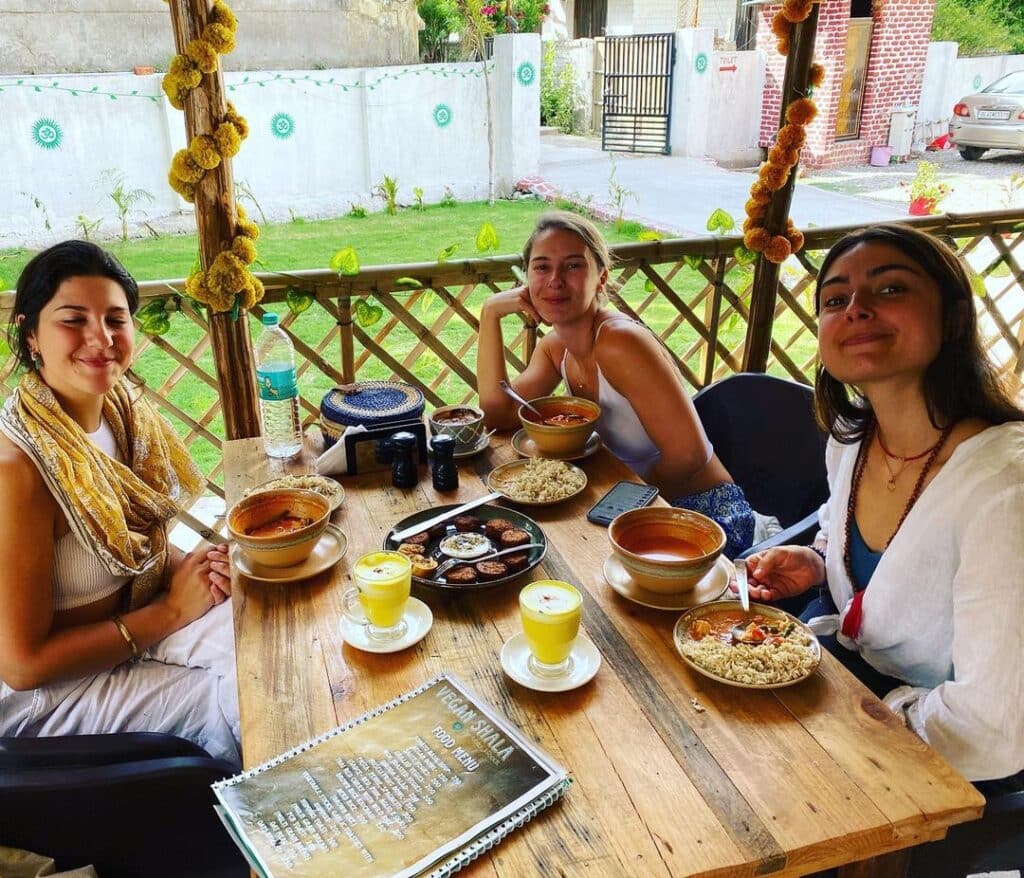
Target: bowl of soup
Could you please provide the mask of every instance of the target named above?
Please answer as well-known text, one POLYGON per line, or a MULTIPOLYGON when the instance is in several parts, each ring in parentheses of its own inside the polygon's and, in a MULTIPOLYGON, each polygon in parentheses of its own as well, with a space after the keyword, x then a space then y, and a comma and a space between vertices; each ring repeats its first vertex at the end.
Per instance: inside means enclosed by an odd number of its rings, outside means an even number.
POLYGON ((232 538, 250 562, 272 568, 283 568, 300 564, 309 557, 329 521, 330 503, 327 498, 313 491, 281 488, 258 492, 242 499, 232 507, 227 516, 228 528, 232 538))
POLYGON ((535 444, 541 453, 562 456, 582 453, 602 412, 598 404, 584 398, 568 396, 549 396, 529 401, 542 414, 542 418, 521 405, 519 411, 519 419, 527 435, 535 444))
POLYGON ((457 452, 475 448, 480 442, 484 429, 484 412, 476 407, 462 404, 443 406, 436 409, 431 413, 428 419, 432 435, 450 435, 455 443, 457 452))
POLYGON ((725 547, 727 535, 714 520, 693 511, 671 507, 645 507, 624 512, 615 518, 609 527, 608 534, 615 555, 640 587, 650 591, 666 594, 677 594, 692 590, 696 584, 713 566, 725 547))

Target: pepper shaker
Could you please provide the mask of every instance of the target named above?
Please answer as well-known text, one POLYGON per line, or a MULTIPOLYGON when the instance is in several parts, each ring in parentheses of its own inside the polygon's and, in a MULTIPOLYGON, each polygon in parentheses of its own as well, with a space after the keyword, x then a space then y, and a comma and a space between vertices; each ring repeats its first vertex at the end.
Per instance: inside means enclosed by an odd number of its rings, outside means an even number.
POLYGON ((453 458, 455 443, 454 439, 448 435, 436 435, 431 440, 431 448, 433 452, 432 471, 432 481, 434 489, 438 491, 452 491, 458 488, 459 480, 458 471, 453 458))
POLYGON ((390 445, 393 452, 392 465, 392 485, 397 488, 410 488, 416 486, 418 479, 417 467, 414 457, 417 441, 415 435, 406 431, 394 433, 390 440, 390 445))

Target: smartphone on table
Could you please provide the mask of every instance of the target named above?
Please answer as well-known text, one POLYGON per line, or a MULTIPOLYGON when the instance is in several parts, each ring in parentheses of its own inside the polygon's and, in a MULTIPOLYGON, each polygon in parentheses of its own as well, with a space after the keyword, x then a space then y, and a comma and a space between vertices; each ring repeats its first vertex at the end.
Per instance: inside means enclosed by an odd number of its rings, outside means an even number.
POLYGON ((624 480, 615 485, 587 512, 587 519, 593 523, 606 526, 610 524, 612 520, 625 511, 649 505, 658 495, 658 489, 645 484, 624 480))

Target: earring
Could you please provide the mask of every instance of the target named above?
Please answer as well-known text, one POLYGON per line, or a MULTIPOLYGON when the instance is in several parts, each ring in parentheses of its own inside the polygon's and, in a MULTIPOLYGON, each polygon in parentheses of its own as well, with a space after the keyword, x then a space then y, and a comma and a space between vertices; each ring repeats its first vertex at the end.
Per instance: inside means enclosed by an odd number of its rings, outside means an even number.
POLYGON ((43 360, 38 350, 31 350, 30 355, 32 367, 35 371, 39 371, 43 365, 43 360))

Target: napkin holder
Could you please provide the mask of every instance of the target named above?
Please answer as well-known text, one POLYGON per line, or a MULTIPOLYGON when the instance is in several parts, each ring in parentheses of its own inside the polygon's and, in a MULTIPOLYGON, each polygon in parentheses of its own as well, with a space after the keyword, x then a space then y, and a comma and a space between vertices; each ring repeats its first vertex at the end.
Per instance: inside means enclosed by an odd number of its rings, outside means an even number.
POLYGON ((390 423, 386 426, 343 437, 346 449, 347 474, 351 475, 375 472, 391 469, 392 455, 389 441, 393 434, 404 431, 416 435, 416 465, 427 465, 428 459, 426 429, 422 419, 390 423))

